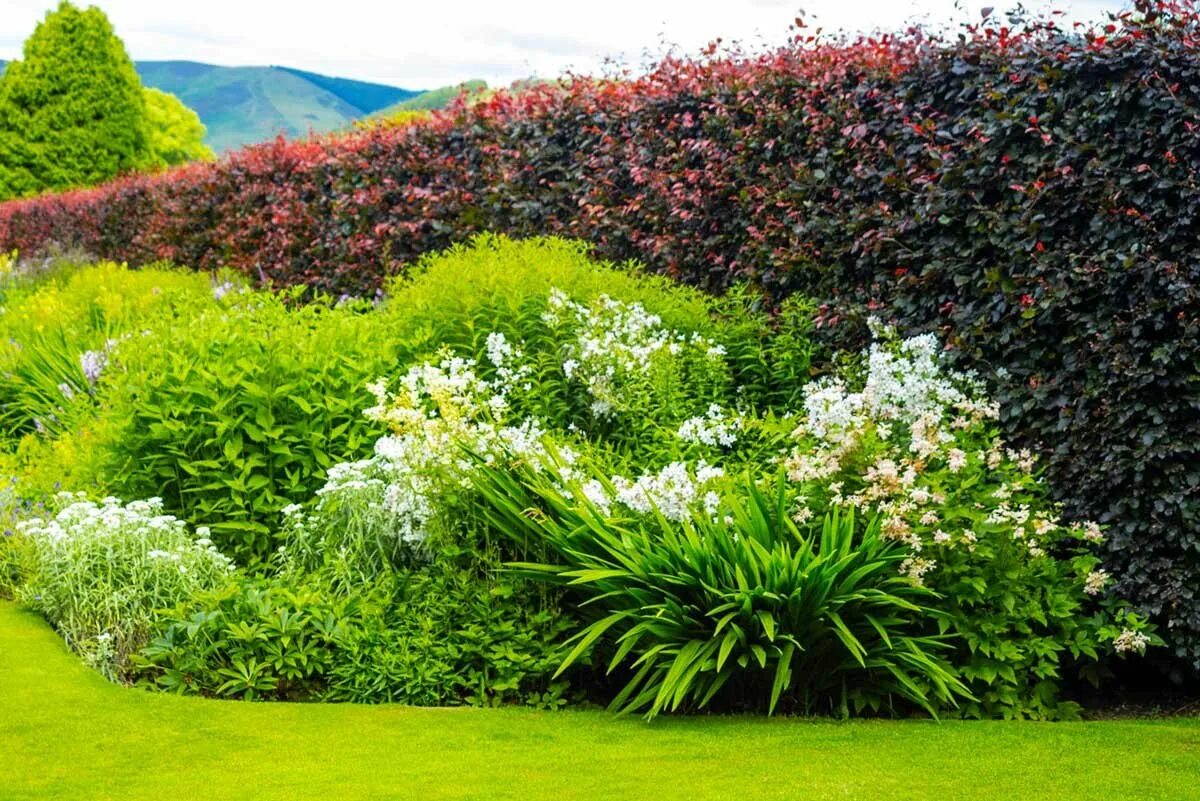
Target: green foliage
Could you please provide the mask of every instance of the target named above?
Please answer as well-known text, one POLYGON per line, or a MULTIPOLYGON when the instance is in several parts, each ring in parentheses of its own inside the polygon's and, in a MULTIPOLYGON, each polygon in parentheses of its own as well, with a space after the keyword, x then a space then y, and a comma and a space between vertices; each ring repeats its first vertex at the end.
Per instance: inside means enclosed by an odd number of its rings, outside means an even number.
POLYGON ((50 519, 36 518, 17 524, 16 533, 32 551, 24 568, 18 597, 43 615, 59 630, 68 644, 110 677, 121 676, 130 655, 145 644, 154 626, 156 611, 186 601, 196 592, 222 582, 232 565, 213 546, 199 527, 194 539, 183 522, 163 514, 159 501, 136 501, 124 506, 112 498, 98 504, 68 493, 56 499, 50 519))
POLYGON ((298 306, 296 296, 230 292, 219 305, 193 318, 159 326, 148 336, 131 338, 119 348, 102 418, 113 424, 108 443, 111 491, 124 497, 161 496, 172 513, 210 523, 216 542, 241 564, 256 564, 268 558, 276 544, 272 535, 284 506, 311 497, 332 464, 363 454, 381 431, 361 414, 371 399, 366 383, 393 366, 398 343, 387 319, 353 303, 335 307, 319 302, 298 306))
POLYGON ((214 151, 203 142, 207 131, 196 112, 186 106, 175 95, 152 88, 145 88, 149 145, 152 162, 157 166, 172 166, 193 161, 209 161, 215 158, 214 151))
MULTIPOLYGON (((359 702, 388 701, 421 705, 452 705, 495 706, 513 702, 541 708, 557 708, 567 703, 568 682, 556 676, 565 652, 563 642, 574 627, 574 620, 555 605, 547 605, 547 596, 512 575, 499 580, 482 577, 477 569, 466 569, 448 552, 427 568, 399 575, 393 603, 380 620, 353 633, 330 673, 328 699, 359 702)), ((478 561, 478 553, 468 553, 467 562, 478 561)))
POLYGON ((147 164, 149 153, 145 99, 133 65, 103 12, 94 6, 83 11, 64 0, 55 11, 49 13, 26 42, 22 60, 10 63, 0 79, 0 198, 20 197, 48 190, 95 184, 147 164))
POLYGON ((924 618, 935 617, 934 594, 905 580, 896 570, 906 555, 881 539, 877 524, 859 534, 852 516, 830 515, 819 528, 803 532, 789 517, 784 483, 773 498, 748 481, 744 503, 731 502, 728 519, 698 515, 677 525, 658 514, 642 519, 611 518, 579 493, 565 496, 543 477, 483 467, 476 482, 495 527, 518 543, 543 542, 557 559, 552 564, 517 564, 527 574, 567 585, 582 597, 592 622, 575 636, 575 646, 562 667, 586 655, 597 639, 606 638, 609 673, 619 668, 630 678, 611 704, 615 709, 648 713, 705 708, 715 701, 773 711, 783 698, 788 708, 806 712, 851 714, 914 705, 933 713, 968 694, 944 654, 948 647, 936 637, 922 634, 924 618))
POLYGON ((487 233, 425 259, 389 286, 388 312, 403 317, 398 323, 413 346, 409 361, 430 358, 444 348, 484 363, 489 333, 499 333, 520 344, 533 368, 528 410, 561 427, 582 423, 589 403, 562 371, 565 330, 545 324, 553 289, 588 307, 604 297, 626 304, 637 304, 660 319, 662 327, 706 337, 725 350, 730 376, 714 377, 693 370, 692 380, 714 384, 704 391, 676 371, 689 369, 675 359, 659 365, 666 371, 643 385, 644 396, 629 401, 647 414, 637 415, 631 407, 607 433, 620 437, 623 425, 630 440, 650 424, 668 425, 661 403, 683 390, 691 399, 675 398, 674 406, 693 406, 743 386, 741 400, 759 408, 780 408, 799 393, 815 356, 810 308, 800 297, 789 300, 777 316, 772 316, 760 296, 742 287, 720 301, 659 276, 646 275, 631 264, 617 265, 593 259, 587 244, 551 236, 518 240, 487 233))
MULTIPOLYGON (((555 610, 536 608, 543 595, 521 581, 495 582, 447 555, 421 570, 379 576, 374 582, 350 589, 330 587, 322 573, 262 578, 238 577, 222 588, 200 594, 159 618, 160 632, 136 660, 141 678, 166 691, 246 698, 313 699, 359 702, 491 706, 516 702, 549 709, 565 704, 566 682, 551 678, 563 657, 562 642, 572 621, 555 610)), ((480 555, 467 552, 465 562, 478 563, 480 555)))
POLYGON ((0 310, 0 448, 12 447, 22 438, 39 430, 54 434, 76 430, 91 409, 96 386, 114 347, 126 337, 177 318, 185 318, 211 301, 208 278, 193 273, 152 266, 135 272, 110 262, 80 267, 65 265, 48 267, 48 277, 6 296, 0 310))
POLYGON ((317 585, 238 577, 219 588, 195 595, 159 618, 160 632, 135 660, 138 675, 162 690, 178 693, 198 693, 252 700, 256 698, 304 699, 319 693, 339 643, 362 618, 359 601, 331 596, 317 585))

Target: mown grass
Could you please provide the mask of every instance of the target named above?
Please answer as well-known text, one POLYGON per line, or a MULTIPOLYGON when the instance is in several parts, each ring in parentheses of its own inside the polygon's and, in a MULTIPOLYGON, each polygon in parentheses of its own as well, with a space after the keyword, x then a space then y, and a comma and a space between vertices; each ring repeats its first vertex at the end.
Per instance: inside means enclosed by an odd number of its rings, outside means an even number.
POLYGON ((514 709, 421 709, 396 706, 260 704, 173 697, 113 686, 77 661, 41 619, 11 603, 0 603, 0 800, 117 799, 430 799, 754 799, 973 799, 1120 799, 1200 799, 1200 718, 1060 724, 985 722, 851 722, 708 717, 661 719, 651 724, 598 712, 544 713, 514 709))

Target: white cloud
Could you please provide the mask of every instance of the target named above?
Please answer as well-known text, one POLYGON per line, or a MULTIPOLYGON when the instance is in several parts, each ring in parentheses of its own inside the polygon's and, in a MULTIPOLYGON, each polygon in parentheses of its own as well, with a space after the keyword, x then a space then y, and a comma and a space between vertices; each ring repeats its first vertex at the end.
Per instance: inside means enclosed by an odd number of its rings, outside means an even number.
MULTIPOLYGON (((280 64, 330 74, 421 89, 481 77, 496 85, 530 75, 552 76, 567 70, 597 72, 609 56, 637 66, 662 53, 668 42, 691 53, 715 38, 754 45, 782 43, 802 5, 810 25, 858 30, 895 28, 916 17, 936 22, 977 18, 980 5, 1004 8, 1013 4, 978 0, 958 9, 954 0, 863 0, 853 3, 826 0, 607 0, 601 3, 573 3, 562 0, 448 0, 444 3, 355 0, 316 3, 245 0, 208 0, 204 3, 169 0, 98 0, 136 60, 183 59, 233 65, 280 64)), ((0 58, 19 58, 20 42, 58 0, 2 0, 0 14, 0 58)), ((1120 0, 1077 0, 1067 5, 1074 17, 1091 18, 1124 5, 1120 0)))

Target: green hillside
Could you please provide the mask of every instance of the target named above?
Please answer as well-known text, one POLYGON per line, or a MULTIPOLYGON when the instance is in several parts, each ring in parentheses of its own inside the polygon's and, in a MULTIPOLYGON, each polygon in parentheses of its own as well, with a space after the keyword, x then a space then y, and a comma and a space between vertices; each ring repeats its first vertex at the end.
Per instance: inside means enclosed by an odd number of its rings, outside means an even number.
POLYGON ((139 62, 137 68, 144 84, 175 94, 188 106, 195 109, 208 129, 207 143, 221 153, 248 144, 268 140, 281 133, 289 137, 336 130, 399 99, 417 96, 418 92, 362 82, 333 78, 280 67, 224 67, 185 61, 139 62))
POLYGON ((411 111, 434 110, 443 108, 456 98, 461 92, 465 91, 472 95, 476 95, 486 91, 487 85, 485 81, 479 80, 473 80, 454 85, 446 86, 420 93, 396 103, 382 110, 380 114, 386 114, 397 111, 411 111))
MULTIPOLYGON (((347 128, 356 119, 401 110, 430 110, 444 107, 464 89, 474 95, 488 90, 485 81, 475 80, 423 92, 381 84, 327 76, 288 67, 227 67, 188 61, 143 61, 135 64, 144 85, 174 94, 198 113, 207 130, 206 144, 221 153, 249 144, 270 140, 279 134, 292 137, 347 128)), ((0 60, 0 73, 7 62, 0 60)))
POLYGON ((280 69, 302 78, 331 93, 364 112, 374 111, 411 98, 419 97, 423 93, 382 84, 328 76, 288 67, 277 67, 280 69))

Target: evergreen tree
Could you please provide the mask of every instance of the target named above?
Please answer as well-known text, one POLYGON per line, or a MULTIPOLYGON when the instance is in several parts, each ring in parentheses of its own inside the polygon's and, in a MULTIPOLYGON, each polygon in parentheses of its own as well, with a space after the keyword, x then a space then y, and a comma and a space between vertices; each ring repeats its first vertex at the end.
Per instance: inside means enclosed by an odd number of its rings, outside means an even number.
POLYGON ((188 107, 176 95, 147 87, 145 93, 148 117, 149 145, 154 166, 171 166, 197 160, 213 160, 216 154, 203 142, 206 130, 196 112, 188 107))
POLYGON ((84 11, 64 0, 56 11, 48 13, 24 45, 23 59, 10 63, 0 79, 0 199, 101 182, 120 173, 151 165, 146 102, 138 75, 124 47, 103 12, 92 6, 84 11))

